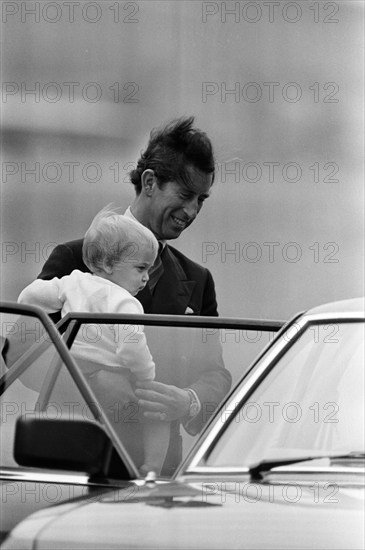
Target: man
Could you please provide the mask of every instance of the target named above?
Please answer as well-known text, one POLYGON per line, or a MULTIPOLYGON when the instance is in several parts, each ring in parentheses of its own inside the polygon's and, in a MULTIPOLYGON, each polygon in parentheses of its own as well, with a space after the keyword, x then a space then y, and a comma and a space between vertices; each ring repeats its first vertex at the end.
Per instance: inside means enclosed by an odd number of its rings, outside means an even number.
MULTIPOLYGON (((165 242, 177 238, 194 220, 209 196, 214 177, 214 157, 211 143, 206 134, 193 127, 194 117, 188 117, 173 121, 161 129, 152 131, 148 145, 130 176, 136 191, 135 200, 125 213, 150 229, 159 241, 161 251, 151 271, 149 284, 135 297, 142 303, 145 313, 170 314, 186 314, 217 316, 217 305, 213 280, 209 271, 191 260, 165 242)), ((136 392, 139 406, 147 418, 171 422, 170 449, 163 473, 171 473, 181 459, 181 439, 179 435, 180 422, 192 436, 199 432, 207 418, 207 403, 210 411, 223 399, 230 387, 232 377, 224 367, 219 346, 215 347, 214 353, 206 354, 206 361, 189 359, 173 370, 172 365, 173 358, 168 359, 149 339, 150 348, 156 364, 156 382, 139 383, 136 392)), ((89 271, 82 259, 82 239, 57 246, 45 264, 38 278, 47 279, 67 275, 75 269, 89 271)), ((114 386, 110 381, 103 390, 111 400, 114 386)))

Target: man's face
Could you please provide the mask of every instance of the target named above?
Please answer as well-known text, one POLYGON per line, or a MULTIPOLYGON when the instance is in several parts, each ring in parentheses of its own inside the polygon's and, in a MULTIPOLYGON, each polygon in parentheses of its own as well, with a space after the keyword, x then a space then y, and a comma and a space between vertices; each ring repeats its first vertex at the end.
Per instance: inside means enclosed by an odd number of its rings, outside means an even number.
POLYGON ((202 207, 204 200, 209 197, 212 180, 212 175, 204 173, 189 166, 188 171, 190 181, 188 185, 181 182, 173 181, 163 184, 162 187, 158 187, 156 179, 152 187, 148 210, 148 219, 145 220, 147 226, 155 235, 157 239, 164 240, 175 239, 192 223, 202 207))

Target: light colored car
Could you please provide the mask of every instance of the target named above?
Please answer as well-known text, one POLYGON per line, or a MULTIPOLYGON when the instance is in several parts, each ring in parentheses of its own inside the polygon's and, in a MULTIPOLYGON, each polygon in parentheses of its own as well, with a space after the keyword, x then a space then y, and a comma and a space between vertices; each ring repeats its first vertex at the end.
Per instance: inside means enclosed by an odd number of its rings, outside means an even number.
MULTIPOLYGON (((60 361, 85 401, 96 398, 84 386, 71 357, 53 329, 44 341, 52 339, 58 351, 48 358, 53 369, 47 369, 40 393, 35 389, 41 355, 32 346, 2 378, 3 406, 7 416, 1 436, 15 437, 15 450, 3 458, 14 462, 0 471, 3 487, 2 508, 13 509, 15 526, 2 544, 1 549, 118 549, 122 548, 231 549, 364 549, 364 300, 357 299, 322 306, 297 316, 280 330, 244 373, 234 389, 221 404, 193 446, 172 478, 155 480, 152 474, 143 480, 113 430, 113 426, 103 414, 97 418, 65 417, 65 400, 60 415, 54 401, 54 417, 50 418, 52 399, 50 382, 60 361), (16 383, 23 396, 24 407, 12 397, 16 383), (116 466, 110 469, 111 448, 118 454, 116 466), (44 508, 29 515, 23 511, 28 507, 28 513, 36 508, 44 508)), ((238 337, 251 325, 246 321, 208 320, 201 318, 183 320, 175 317, 176 325, 193 324, 179 330, 178 338, 190 330, 199 331, 207 345, 211 336, 222 345, 226 369, 237 359, 238 337)), ((264 322, 259 330, 276 330, 280 324, 264 322)), ((42 342, 44 355, 50 347, 42 342)))

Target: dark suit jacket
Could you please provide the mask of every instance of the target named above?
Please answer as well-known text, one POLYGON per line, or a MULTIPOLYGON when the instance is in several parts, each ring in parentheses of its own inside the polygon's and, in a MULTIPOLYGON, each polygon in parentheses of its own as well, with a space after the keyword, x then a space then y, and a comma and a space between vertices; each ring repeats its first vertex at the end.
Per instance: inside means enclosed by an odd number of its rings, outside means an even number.
MULTIPOLYGON (((201 329, 187 330, 176 329, 175 336, 170 328, 169 338, 163 342, 164 329, 161 329, 161 340, 148 337, 148 327, 146 327, 148 343, 156 365, 156 380, 181 387, 190 387, 196 392, 202 405, 201 413, 186 425, 186 429, 193 435, 199 432, 214 409, 230 389, 231 375, 224 367, 218 336, 208 344, 202 340, 201 329)), ((164 271, 156 286, 153 295, 147 287, 136 296, 143 306, 145 313, 166 314, 185 314, 187 308, 191 309, 195 315, 218 316, 213 278, 208 270, 191 260, 171 246, 166 245, 161 255, 164 271)), ((89 271, 82 259, 82 244, 84 240, 80 239, 59 245, 55 248, 41 271, 39 278, 46 279, 68 275, 75 269, 82 271, 89 271)), ((171 428, 170 449, 168 455, 173 453, 177 456, 170 461, 176 466, 181 458, 181 443, 179 437, 179 422, 174 422, 171 428)))
MULTIPOLYGON (((209 271, 187 257, 173 247, 166 245, 161 255, 162 262, 164 267, 164 272, 157 284, 153 297, 147 287, 135 297, 143 304, 145 313, 168 314, 185 314, 186 308, 190 307, 196 315, 218 316, 217 305, 213 279, 209 271)), ((84 240, 80 239, 59 245, 54 249, 38 277, 42 279, 60 278, 71 273, 75 269, 85 272, 90 272, 82 259, 82 244, 84 240)))

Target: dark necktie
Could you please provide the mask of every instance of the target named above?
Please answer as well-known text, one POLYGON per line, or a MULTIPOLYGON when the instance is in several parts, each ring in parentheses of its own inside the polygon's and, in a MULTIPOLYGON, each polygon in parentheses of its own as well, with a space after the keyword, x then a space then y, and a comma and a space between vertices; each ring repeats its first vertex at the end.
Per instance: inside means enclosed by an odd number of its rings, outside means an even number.
POLYGON ((158 254, 154 263, 152 267, 150 268, 149 273, 149 277, 148 286, 152 294, 154 291, 157 283, 164 271, 163 263, 162 262, 161 258, 161 254, 163 250, 163 245, 160 241, 159 243, 159 247, 158 254))

